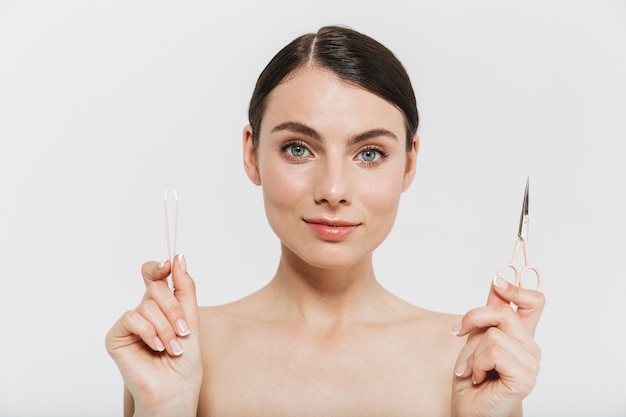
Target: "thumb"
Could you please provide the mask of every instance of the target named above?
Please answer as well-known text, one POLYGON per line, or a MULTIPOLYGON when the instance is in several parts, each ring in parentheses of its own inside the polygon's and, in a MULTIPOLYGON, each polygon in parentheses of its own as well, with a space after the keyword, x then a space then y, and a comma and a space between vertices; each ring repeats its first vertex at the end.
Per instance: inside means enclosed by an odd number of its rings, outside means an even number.
POLYGON ((174 259, 172 270, 172 279, 174 290, 174 294, 181 304, 187 318, 191 321, 190 325, 198 325, 198 314, 195 283, 187 271, 187 264, 184 255, 178 254, 174 259))
POLYGON ((497 276, 492 280, 492 284, 490 287, 489 294, 487 300, 487 305, 505 304, 509 304, 511 302, 510 301, 502 297, 496 292, 495 287, 498 287, 497 282, 498 277, 497 276))

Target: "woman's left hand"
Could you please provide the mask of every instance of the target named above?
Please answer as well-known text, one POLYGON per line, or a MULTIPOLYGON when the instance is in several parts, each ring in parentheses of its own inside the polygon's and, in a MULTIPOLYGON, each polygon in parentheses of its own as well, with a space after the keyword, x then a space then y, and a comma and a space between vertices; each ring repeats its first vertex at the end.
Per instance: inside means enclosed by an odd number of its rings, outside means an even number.
POLYGON ((541 292, 518 287, 500 278, 496 278, 492 283, 486 306, 469 311, 452 330, 458 336, 468 336, 467 341, 459 355, 455 367, 455 375, 452 390, 452 414, 458 417, 498 416, 507 417, 521 414, 521 401, 533 390, 539 370, 541 351, 534 339, 534 334, 545 303, 545 298, 541 292), (510 305, 512 301, 517 307, 517 311, 510 305))

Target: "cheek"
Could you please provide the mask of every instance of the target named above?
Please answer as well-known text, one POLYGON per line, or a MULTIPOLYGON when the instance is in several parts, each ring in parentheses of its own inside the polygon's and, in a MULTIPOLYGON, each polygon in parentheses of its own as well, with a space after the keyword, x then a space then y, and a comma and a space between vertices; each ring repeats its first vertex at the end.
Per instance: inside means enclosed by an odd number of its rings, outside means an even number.
POLYGON ((369 207, 370 211, 381 216, 385 215, 385 217, 391 216, 395 218, 396 213, 399 205, 400 198, 402 191, 402 176, 395 172, 390 172, 383 175, 372 175, 362 182, 363 185, 360 197, 365 205, 369 207))
POLYGON ((271 164, 260 171, 261 176, 264 199, 268 216, 271 216, 277 210, 281 211, 293 209, 300 203, 308 191, 306 182, 304 176, 292 170, 285 170, 283 165, 279 164, 271 164))

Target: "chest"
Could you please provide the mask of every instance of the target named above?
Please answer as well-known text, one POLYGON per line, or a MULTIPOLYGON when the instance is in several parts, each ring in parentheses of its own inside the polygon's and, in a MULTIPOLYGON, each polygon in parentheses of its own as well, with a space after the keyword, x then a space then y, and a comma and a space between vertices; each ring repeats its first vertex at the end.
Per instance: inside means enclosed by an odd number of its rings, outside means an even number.
POLYGON ((443 357, 432 354, 432 345, 403 337, 400 331, 361 330, 323 336, 285 329, 265 329, 265 331, 252 331, 235 336, 233 341, 219 348, 222 352, 210 354, 205 364, 205 375, 200 404, 202 415, 231 416, 382 416, 449 415, 451 366, 442 366, 443 357))

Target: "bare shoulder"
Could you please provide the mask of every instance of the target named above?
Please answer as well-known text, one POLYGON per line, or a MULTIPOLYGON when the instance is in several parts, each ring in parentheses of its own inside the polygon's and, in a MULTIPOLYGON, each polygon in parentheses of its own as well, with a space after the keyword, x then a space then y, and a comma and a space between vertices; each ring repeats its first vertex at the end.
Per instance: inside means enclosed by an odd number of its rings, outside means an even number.
POLYGON ((422 308, 414 305, 402 300, 398 301, 405 319, 401 321, 403 327, 406 334, 407 342, 415 346, 423 346, 425 350, 430 350, 442 358, 447 357, 455 358, 465 342, 465 338, 459 338, 453 335, 451 329, 462 319, 462 315, 435 311, 422 308))
POLYGON ((260 325, 262 321, 264 307, 262 302, 259 302, 257 293, 253 293, 241 299, 221 305, 200 307, 199 312, 201 327, 202 344, 214 349, 216 344, 227 344, 237 338, 237 334, 243 332, 249 332, 260 325))
POLYGON ((250 322, 254 317, 252 309, 248 300, 252 296, 249 296, 242 299, 225 304, 213 306, 207 306, 199 307, 199 313, 202 332, 221 332, 230 329, 234 330, 245 322, 250 322), (239 322, 239 326, 235 325, 239 322))

